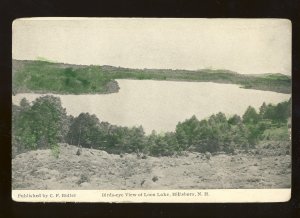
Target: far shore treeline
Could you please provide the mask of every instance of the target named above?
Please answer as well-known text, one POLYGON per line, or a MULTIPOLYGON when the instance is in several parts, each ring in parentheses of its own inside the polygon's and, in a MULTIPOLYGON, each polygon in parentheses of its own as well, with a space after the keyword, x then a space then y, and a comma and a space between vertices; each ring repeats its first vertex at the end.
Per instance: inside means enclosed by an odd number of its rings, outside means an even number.
POLYGON ((232 153, 237 150, 246 150, 254 148, 261 141, 289 141, 288 120, 291 116, 291 100, 280 103, 276 105, 268 104, 263 103, 257 112, 255 108, 249 106, 242 116, 234 115, 227 118, 224 113, 220 112, 205 119, 200 120, 195 116, 178 123, 174 132, 158 133, 154 131, 149 135, 146 135, 142 126, 136 127, 122 127, 103 122, 97 117, 88 113, 82 113, 75 117, 67 115, 66 109, 62 107, 60 98, 49 95, 38 98, 30 104, 26 99, 22 99, 19 106, 13 104, 12 111, 12 133, 13 155, 29 150, 50 148, 55 156, 59 158, 59 143, 66 143, 81 147, 105 150, 110 153, 118 154, 127 153, 134 153, 155 156, 160 156, 179 155, 184 151, 211 152, 221 152, 232 153))
POLYGON ((30 92, 39 93, 70 94, 97 94, 114 93, 120 91, 116 79, 158 80, 175 81, 187 81, 210 82, 232 84, 240 85, 242 88, 272 91, 282 93, 291 93, 291 77, 283 74, 257 74, 246 75, 227 70, 218 70, 204 69, 191 71, 191 70, 154 69, 134 69, 110 66, 79 65, 59 63, 54 63, 45 61, 13 60, 12 90, 14 94, 19 93, 26 93, 30 92))

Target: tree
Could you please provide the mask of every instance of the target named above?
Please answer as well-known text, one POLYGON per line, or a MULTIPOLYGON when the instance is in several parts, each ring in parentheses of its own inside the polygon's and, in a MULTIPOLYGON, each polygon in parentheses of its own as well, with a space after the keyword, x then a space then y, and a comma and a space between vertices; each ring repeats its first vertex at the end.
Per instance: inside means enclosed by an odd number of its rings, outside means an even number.
POLYGON ((286 123, 289 116, 290 118, 291 114, 291 99, 288 101, 287 101, 280 103, 276 105, 272 105, 270 104, 266 106, 265 111, 263 117, 264 119, 268 119, 273 121, 275 123, 286 123))
POLYGON ((157 134, 155 130, 152 130, 151 134, 148 136, 146 136, 146 145, 144 149, 144 152, 147 153, 152 153, 150 154, 156 153, 152 151, 155 150, 156 144, 157 134))
POLYGON ((200 133, 199 122, 195 115, 181 123, 179 122, 176 127, 176 136, 179 144, 185 149, 195 144, 195 141, 200 133))
POLYGON ((204 142, 202 146, 202 151, 204 149, 207 151, 212 152, 221 151, 227 148, 230 143, 231 139, 231 129, 229 124, 224 113, 218 113, 218 114, 210 116, 208 120, 207 130, 205 135, 201 137, 204 138, 204 142))
POLYGON ((232 141, 234 144, 234 148, 238 148, 243 149, 248 148, 250 144, 249 143, 248 139, 249 131, 247 127, 246 127, 242 122, 232 127, 231 130, 232 141))
POLYGON ((265 102, 264 101, 259 110, 259 114, 262 119, 264 118, 266 110, 267 110, 267 106, 265 102))
POLYGON ((143 151, 143 150, 145 146, 145 133, 142 126, 138 126, 140 127, 134 127, 130 129, 129 133, 130 139, 130 143, 129 150, 131 151, 138 152, 143 151))
POLYGON ((148 139, 148 145, 150 145, 150 153, 155 156, 167 156, 172 155, 176 153, 180 153, 182 150, 182 149, 178 143, 176 137, 175 133, 170 132, 162 134, 157 135, 155 132, 152 132, 148 139))
POLYGON ((50 96, 44 96, 36 99, 33 103, 31 107, 25 100, 21 101, 22 109, 18 117, 15 128, 18 143, 22 144, 26 148, 32 149, 43 148, 52 148, 54 151, 58 146, 58 142, 64 141, 65 136, 68 130, 68 118, 66 114, 66 110, 61 106, 61 102, 58 97, 50 96))
POLYGON ((251 124, 249 123, 253 124, 258 122, 259 120, 259 116, 256 111, 255 108, 254 108, 250 106, 249 106, 243 116, 243 122, 247 124, 251 124))
POLYGON ((78 117, 74 118, 70 126, 67 138, 68 138, 68 143, 73 144, 79 146, 90 148, 99 146, 100 139, 103 135, 101 134, 100 127, 100 122, 96 115, 91 115, 88 113, 81 113, 78 117))
POLYGON ((275 106, 275 115, 274 120, 278 122, 285 123, 286 123, 288 118, 290 114, 289 102, 285 101, 287 102, 284 102, 280 103, 275 106))
MULTIPOLYGON (((195 116, 183 122, 178 124, 176 128, 176 137, 180 148, 184 150, 188 149, 203 152, 209 151, 210 152, 225 151, 227 152, 232 151, 233 136, 231 127, 224 113, 218 113, 218 114, 210 116, 207 121, 206 119, 199 121, 195 116)), ((238 116, 234 116, 231 120, 232 123, 237 123, 234 125, 238 125, 240 119, 238 116)))
MULTIPOLYGON (((19 142, 23 141, 20 139, 20 135, 17 134, 18 129, 20 125, 19 123, 20 119, 20 114, 24 113, 24 111, 28 110, 27 105, 25 108, 23 107, 25 102, 27 102, 25 98, 21 100, 21 102, 20 106, 16 105, 13 104, 12 107, 12 156, 14 157, 18 154, 25 150, 25 147, 19 142)), ((30 108, 29 102, 28 104, 29 108, 30 108)))
POLYGON ((147 140, 143 129, 142 126, 129 128, 127 127, 122 127, 111 125, 107 135, 106 138, 107 139, 106 148, 109 152, 116 153, 122 153, 126 152, 130 153, 133 152, 140 153, 138 152, 143 152, 145 148, 147 140))
POLYGON ((228 119, 228 123, 231 125, 236 125, 241 123, 242 121, 241 117, 235 114, 236 115, 234 115, 228 119))

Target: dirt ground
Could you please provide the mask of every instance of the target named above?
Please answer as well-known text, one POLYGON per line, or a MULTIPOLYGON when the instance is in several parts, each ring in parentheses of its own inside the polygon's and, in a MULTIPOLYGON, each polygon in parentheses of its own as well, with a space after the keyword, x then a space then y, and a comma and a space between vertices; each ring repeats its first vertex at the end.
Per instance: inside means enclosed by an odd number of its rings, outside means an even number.
MULTIPOLYGON (((77 155, 77 147, 65 144, 60 145, 60 153, 58 158, 55 158, 50 149, 31 151, 17 155, 12 161, 12 189, 62 189, 66 190, 79 189, 148 189, 210 189, 233 188, 289 188, 291 185, 291 157, 289 152, 286 147, 282 149, 274 149, 274 143, 272 144, 264 144, 256 149, 245 152, 238 152, 234 155, 220 154, 213 155, 208 160, 205 155, 200 153, 189 152, 177 157, 153 157, 149 156, 141 158, 134 154, 127 154, 121 155, 109 154, 105 151, 82 148, 81 154, 77 155)), ((279 144, 276 146, 283 146, 279 144)))

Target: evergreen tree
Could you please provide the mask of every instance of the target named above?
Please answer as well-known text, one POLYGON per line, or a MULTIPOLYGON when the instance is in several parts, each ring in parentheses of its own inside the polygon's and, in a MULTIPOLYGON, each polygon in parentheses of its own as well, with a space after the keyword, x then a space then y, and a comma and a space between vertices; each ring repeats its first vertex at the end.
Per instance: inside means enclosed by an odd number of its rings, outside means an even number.
POLYGON ((250 106, 249 106, 243 116, 243 122, 247 124, 251 124, 249 123, 253 124, 257 123, 259 120, 259 116, 256 111, 255 108, 254 108, 250 106))
POLYGON ((262 119, 264 118, 266 110, 267 110, 267 106, 265 102, 264 101, 259 110, 259 114, 262 119))

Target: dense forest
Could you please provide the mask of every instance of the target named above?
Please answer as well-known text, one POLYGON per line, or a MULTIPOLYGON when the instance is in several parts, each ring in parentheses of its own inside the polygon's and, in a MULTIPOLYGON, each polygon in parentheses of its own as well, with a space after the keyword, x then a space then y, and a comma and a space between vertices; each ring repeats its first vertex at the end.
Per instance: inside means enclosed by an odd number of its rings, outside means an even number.
POLYGON ((185 70, 157 69, 133 69, 109 66, 79 65, 75 65, 59 63, 54 63, 46 61, 29 61, 13 60, 13 77, 12 86, 14 94, 19 93, 33 92, 38 93, 76 94, 82 94, 109 93, 118 92, 119 88, 116 79, 160 80, 177 81, 188 81, 209 82, 222 83, 237 84, 244 88, 261 90, 265 90, 283 93, 291 93, 291 77, 280 74, 273 74, 251 75, 240 74, 227 70, 217 70, 205 69, 193 71, 185 70))
POLYGON ((19 106, 13 104, 13 108, 12 125, 13 123, 12 135, 13 153, 16 154, 29 150, 51 148, 55 156, 59 158, 59 143, 66 143, 80 147, 99 149, 104 150, 110 153, 120 154, 125 153, 136 153, 140 155, 162 156, 179 155, 184 151, 211 152, 220 152, 233 153, 238 149, 247 150, 255 147, 258 142, 268 140, 285 141, 289 141, 289 135, 287 122, 291 115, 291 100, 274 105, 264 103, 257 112, 255 108, 249 106, 242 117, 235 115, 228 118, 222 113, 214 114, 207 118, 200 120, 195 116, 178 123, 174 132, 158 133, 154 131, 149 135, 146 135, 142 126, 136 127, 123 127, 110 124, 106 122, 101 122, 97 116, 86 113, 82 113, 75 117, 67 115, 66 110, 61 104, 60 98, 49 95, 38 98, 30 104, 26 99, 22 99, 19 106))

